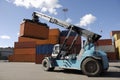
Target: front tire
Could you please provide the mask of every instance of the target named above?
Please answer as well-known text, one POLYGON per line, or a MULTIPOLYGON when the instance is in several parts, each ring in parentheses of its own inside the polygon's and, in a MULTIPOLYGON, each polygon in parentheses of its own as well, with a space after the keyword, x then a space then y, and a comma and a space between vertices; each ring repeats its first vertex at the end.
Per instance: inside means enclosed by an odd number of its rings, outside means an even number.
POLYGON ((53 71, 54 69, 54 67, 49 66, 51 65, 49 60, 47 59, 43 59, 42 64, 43 69, 46 71, 53 71))
POLYGON ((100 74, 102 71, 102 66, 100 62, 99 61, 92 58, 86 58, 83 62, 81 68, 83 73, 88 76, 96 76, 100 75, 100 74))

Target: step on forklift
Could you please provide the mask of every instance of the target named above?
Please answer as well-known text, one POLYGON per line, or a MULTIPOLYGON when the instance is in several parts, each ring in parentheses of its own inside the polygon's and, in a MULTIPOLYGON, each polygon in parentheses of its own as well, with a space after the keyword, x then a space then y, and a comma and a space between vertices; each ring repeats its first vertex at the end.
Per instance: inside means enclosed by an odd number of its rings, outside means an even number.
POLYGON ((102 36, 100 35, 90 31, 74 25, 58 19, 47 15, 36 11, 34 13, 33 11, 32 17, 33 15, 33 19, 31 19, 35 22, 38 22, 40 17, 41 18, 44 19, 50 22, 51 23, 58 25, 64 28, 69 30, 69 31, 62 45, 60 44, 58 44, 54 45, 53 51, 51 56, 47 57, 44 58, 42 62, 43 69, 46 71, 50 71, 54 70, 55 67, 58 67, 64 69, 72 69, 81 70, 85 75, 90 76, 98 76, 105 71, 107 71, 109 67, 109 64, 108 59, 106 53, 100 50, 96 50, 95 45, 94 43, 102 36), (83 47, 80 51, 81 52, 77 53, 69 54, 70 50, 74 47, 74 43, 75 43, 77 38, 79 37, 82 36, 86 38, 86 41, 83 47), (76 33, 76 37, 75 35, 73 42, 72 40, 70 47, 66 49, 66 43, 71 33, 71 32, 75 32, 76 33))

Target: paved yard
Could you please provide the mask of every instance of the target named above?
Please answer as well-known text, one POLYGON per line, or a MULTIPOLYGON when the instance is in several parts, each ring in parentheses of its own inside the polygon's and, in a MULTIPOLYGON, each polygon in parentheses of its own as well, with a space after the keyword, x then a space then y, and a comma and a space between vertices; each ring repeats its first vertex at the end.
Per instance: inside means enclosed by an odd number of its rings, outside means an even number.
POLYGON ((49 72, 43 71, 42 66, 40 64, 30 63, 13 62, 6 62, 0 61, 0 80, 120 80, 120 62, 110 62, 110 67, 108 71, 109 72, 107 72, 103 74, 99 77, 87 77, 87 76, 82 74, 82 72, 74 70, 72 70, 66 71, 68 70, 55 69, 55 71, 51 72, 49 72))

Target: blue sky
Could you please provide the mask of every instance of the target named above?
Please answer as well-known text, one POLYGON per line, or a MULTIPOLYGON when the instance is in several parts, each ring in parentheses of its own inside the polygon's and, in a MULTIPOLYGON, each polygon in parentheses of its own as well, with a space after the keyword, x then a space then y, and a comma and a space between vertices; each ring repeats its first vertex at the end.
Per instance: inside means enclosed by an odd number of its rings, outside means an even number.
MULTIPOLYGON (((33 11, 37 11, 42 12, 48 15, 67 21, 71 23, 79 26, 82 24, 81 28, 82 27, 86 29, 88 29, 94 32, 102 35, 102 39, 105 39, 110 38, 110 32, 113 30, 120 30, 120 0, 36 0, 36 3, 35 0, 0 0, 0 47, 5 47, 9 46, 12 47, 14 46, 14 42, 17 42, 18 40, 18 35, 21 21, 25 18, 30 19, 33 17, 31 16, 33 11), (66 8, 69 10, 67 12, 63 12, 63 9, 66 8), (102 29, 102 33, 101 31, 102 29)), ((43 20, 40 21, 42 22, 46 22, 50 27, 51 28, 58 28, 63 29, 56 25, 54 25, 52 24, 43 20)))

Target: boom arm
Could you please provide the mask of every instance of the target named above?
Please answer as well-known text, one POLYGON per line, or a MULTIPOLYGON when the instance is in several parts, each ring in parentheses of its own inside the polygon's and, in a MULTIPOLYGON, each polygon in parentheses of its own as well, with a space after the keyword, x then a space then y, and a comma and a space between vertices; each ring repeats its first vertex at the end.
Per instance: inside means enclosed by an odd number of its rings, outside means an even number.
POLYGON ((56 18, 54 18, 45 14, 38 12, 34 12, 33 14, 33 18, 34 20, 38 20, 38 17, 42 18, 50 22, 58 25, 63 27, 67 29, 71 29, 72 27, 72 31, 76 32, 77 34, 84 37, 88 39, 88 41, 93 43, 97 41, 97 40, 102 36, 97 34, 82 28, 74 25, 66 22, 58 19, 56 18))

